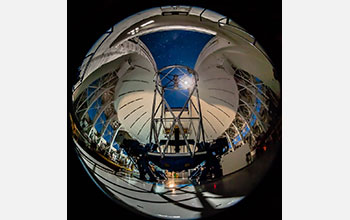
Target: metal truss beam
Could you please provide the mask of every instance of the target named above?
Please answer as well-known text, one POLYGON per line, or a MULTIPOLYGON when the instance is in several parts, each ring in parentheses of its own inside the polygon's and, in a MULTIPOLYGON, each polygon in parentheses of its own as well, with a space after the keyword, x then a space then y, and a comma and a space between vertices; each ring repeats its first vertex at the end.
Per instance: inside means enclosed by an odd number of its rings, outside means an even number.
POLYGON ((232 125, 238 134, 242 142, 245 143, 245 142, 242 135, 240 131, 234 123, 232 123, 232 125))
MULTIPOLYGON (((179 118, 180 118, 183 112, 185 107, 188 103, 189 99, 188 98, 185 104, 177 117, 174 114, 171 108, 165 99, 164 98, 164 102, 169 111, 172 115, 174 119, 173 124, 173 125, 170 131, 171 133, 171 135, 169 135, 167 140, 166 145, 162 153, 163 153, 163 157, 166 149, 167 149, 170 138, 172 135, 175 125, 176 121, 177 122, 180 130, 180 132, 182 135, 186 144, 186 146, 188 149, 192 157, 193 154, 191 150, 185 134, 184 131, 182 124, 179 118)), ((194 88, 191 93, 192 95, 194 90, 194 88)), ((191 95, 190 96, 191 98, 191 95)))
POLYGON ((100 144, 104 135, 105 131, 107 130, 108 126, 111 122, 113 120, 117 118, 117 114, 115 114, 112 116, 106 121, 105 122, 103 126, 103 128, 100 134, 100 139, 98 143, 100 144))
POLYGON ((85 110, 81 117, 81 121, 87 113, 88 111, 92 106, 98 99, 99 98, 106 92, 108 92, 112 91, 115 87, 115 85, 114 85, 112 86, 111 86, 102 90, 100 90, 100 92, 96 94, 92 100, 91 101, 87 108, 85 110))
POLYGON ((269 109, 265 102, 263 101, 262 101, 261 97, 258 96, 255 92, 245 85, 240 83, 238 83, 236 84, 242 87, 247 90, 252 94, 258 99, 259 99, 262 104, 263 105, 265 109, 269 110, 269 109))
MULTIPOLYGON (((77 103, 80 103, 78 107, 77 108, 78 111, 86 101, 87 103, 87 99, 88 100, 92 97, 93 97, 94 94, 101 89, 103 89, 105 85, 114 80, 118 78, 116 74, 114 75, 116 76, 112 76, 115 74, 111 73, 111 77, 107 80, 102 83, 98 83, 100 84, 95 90, 91 92, 91 94, 87 96, 85 100, 82 102, 81 103, 79 102, 77 103)), ((86 91, 84 92, 86 92, 89 87, 91 88, 91 86, 88 86, 88 88, 84 90, 86 91)))
POLYGON ((224 133, 226 138, 229 145, 231 145, 232 152, 233 150, 234 152, 234 148, 232 146, 232 140, 228 134, 227 133, 226 131, 225 133, 224 133))
POLYGON ((100 107, 99 111, 96 114, 94 118, 89 132, 89 137, 98 120, 102 114, 107 108, 108 107, 113 103, 114 103, 113 96, 110 100, 100 107))
MULTIPOLYGON (((199 123, 195 143, 197 143, 200 139, 200 129, 202 129, 203 142, 205 139, 202 121, 201 119, 202 117, 200 109, 199 95, 197 85, 198 78, 195 71, 185 66, 179 65, 172 65, 163 68, 159 70, 156 74, 154 79, 155 85, 153 102, 151 119, 152 119, 151 125, 151 129, 149 138, 150 144, 152 141, 152 137, 159 145, 159 134, 162 127, 165 127, 164 120, 172 120, 169 133, 165 136, 167 137, 166 143, 163 149, 159 146, 160 152, 163 158, 164 156, 169 144, 170 139, 173 135, 175 127, 175 125, 178 125, 181 135, 186 144, 189 153, 194 157, 195 150, 192 151, 186 136, 183 125, 181 122, 181 119, 190 119, 193 127, 192 119, 200 119, 199 123), (187 99, 185 103, 177 115, 175 116, 174 112, 167 101, 164 98, 164 92, 166 88, 162 84, 162 80, 165 78, 169 78, 170 81, 174 80, 167 76, 172 73, 176 68, 185 75, 189 74, 194 76, 195 80, 195 84, 192 89, 189 93, 189 95, 179 92, 187 97, 187 99), (195 106, 191 98, 197 91, 197 96, 199 111, 196 109, 200 117, 187 117, 181 118, 183 113, 189 104, 195 106), (156 97, 158 93, 162 98, 161 102, 156 108, 156 97), (156 117, 156 115, 161 105, 162 108, 161 117, 156 117), (164 114, 165 110, 171 114, 171 117, 165 118, 164 114), (167 73, 162 73, 163 71, 170 69, 167 73), (183 72, 185 68, 188 73, 183 72)), ((171 90, 171 88, 168 89, 171 90)))
POLYGON ((110 151, 114 143, 116 137, 121 127, 121 125, 119 125, 118 128, 115 129, 111 142, 109 146, 109 154, 110 152, 110 151))
POLYGON ((260 124, 263 131, 264 132, 266 132, 266 129, 264 124, 261 120, 260 115, 248 104, 250 103, 248 103, 242 99, 239 100, 241 101, 247 106, 251 113, 255 115, 256 117, 256 118, 260 124))
POLYGON ((260 89, 256 86, 257 85, 253 83, 249 80, 245 78, 236 72, 238 72, 241 70, 236 70, 235 72, 235 76, 236 76, 248 83, 256 89, 261 91, 260 95, 261 94, 267 99, 269 99, 269 97, 260 89))
MULTIPOLYGON (((247 120, 237 111, 237 113, 240 117, 241 118, 242 118, 244 122, 247 126, 249 128, 249 132, 250 132, 252 137, 255 142, 256 140, 256 139, 252 130, 252 129, 249 124, 247 120)), ((244 129, 244 126, 243 127, 244 129)))

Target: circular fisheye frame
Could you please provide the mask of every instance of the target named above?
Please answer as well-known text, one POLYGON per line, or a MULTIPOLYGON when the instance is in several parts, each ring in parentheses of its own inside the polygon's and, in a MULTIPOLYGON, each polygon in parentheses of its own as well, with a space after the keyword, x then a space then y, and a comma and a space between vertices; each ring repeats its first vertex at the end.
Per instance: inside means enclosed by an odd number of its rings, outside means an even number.
POLYGON ((254 189, 267 171, 280 145, 280 84, 274 77, 274 68, 268 56, 253 37, 229 18, 207 9, 184 6, 171 6, 150 9, 129 17, 111 28, 95 43, 86 56, 79 70, 80 80, 74 85, 72 95, 73 109, 70 115, 73 131, 74 147, 83 165, 93 180, 106 195, 117 203, 139 214, 155 218, 172 219, 195 219, 211 216, 238 203, 254 189))

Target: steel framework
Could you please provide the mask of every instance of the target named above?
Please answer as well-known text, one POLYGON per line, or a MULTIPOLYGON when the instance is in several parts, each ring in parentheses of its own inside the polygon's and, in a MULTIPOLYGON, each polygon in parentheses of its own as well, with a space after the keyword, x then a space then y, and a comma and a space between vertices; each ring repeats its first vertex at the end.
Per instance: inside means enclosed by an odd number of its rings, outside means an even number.
POLYGON ((149 139, 149 143, 153 145, 152 140, 157 144, 162 157, 164 157, 166 151, 169 146, 169 141, 173 138, 174 134, 175 128, 179 128, 179 133, 182 137, 191 156, 195 156, 195 146, 202 141, 204 144, 205 140, 202 118, 198 88, 198 75, 195 70, 183 65, 172 65, 163 68, 157 71, 154 78, 155 87, 151 118, 151 125, 149 139), (164 96, 166 90, 176 91, 187 97, 185 103, 181 109, 171 107, 164 96), (188 138, 183 125, 182 120, 189 120, 188 132, 190 129, 195 136, 194 141, 194 146, 192 151, 189 143, 188 138), (188 89, 188 96, 179 90, 178 84, 188 84, 189 82, 184 80, 184 79, 173 73, 176 69, 181 76, 190 77, 192 80, 188 89), (161 130, 166 131, 166 122, 170 120, 171 124, 168 134, 165 135, 167 141, 162 149, 160 145, 161 130), (196 131, 193 121, 198 119, 198 127, 196 131), (190 115, 189 117, 183 117, 182 114, 186 111, 188 111, 190 115), (192 106, 196 113, 194 117, 189 107, 187 106, 192 106), (161 80, 167 79, 169 80, 164 86, 161 80), (157 98, 158 94, 161 98, 161 102, 157 104, 157 98), (170 117, 165 114, 169 112, 171 116, 170 117), (158 113, 161 108, 160 117, 158 113), (196 108, 196 106, 194 102, 198 103, 196 108))

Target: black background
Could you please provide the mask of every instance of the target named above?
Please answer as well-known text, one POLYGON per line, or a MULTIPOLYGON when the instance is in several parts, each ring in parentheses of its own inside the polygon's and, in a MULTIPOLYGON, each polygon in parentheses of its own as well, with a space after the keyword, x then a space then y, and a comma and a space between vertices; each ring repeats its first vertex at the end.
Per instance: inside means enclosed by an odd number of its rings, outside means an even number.
MULTIPOLYGON (((121 1, 109 0, 97 1, 68 1, 68 77, 67 88, 68 112, 71 107, 71 89, 77 78, 78 69, 88 51, 98 38, 112 26, 127 17, 143 10, 154 7, 170 5, 185 5, 196 6, 209 9, 229 17, 253 35, 271 58, 278 72, 278 77, 281 81, 282 39, 282 1, 203 1, 197 0, 189 1, 137 1, 127 0, 121 1)), ((117 205, 111 200, 95 185, 82 166, 74 152, 70 129, 68 125, 68 155, 68 218, 90 219, 95 216, 101 219, 124 219, 134 217, 140 220, 144 218, 129 211, 117 205)), ((282 172, 281 151, 266 176, 258 187, 243 201, 231 208, 211 218, 214 219, 243 219, 247 220, 259 218, 282 219, 282 172)))

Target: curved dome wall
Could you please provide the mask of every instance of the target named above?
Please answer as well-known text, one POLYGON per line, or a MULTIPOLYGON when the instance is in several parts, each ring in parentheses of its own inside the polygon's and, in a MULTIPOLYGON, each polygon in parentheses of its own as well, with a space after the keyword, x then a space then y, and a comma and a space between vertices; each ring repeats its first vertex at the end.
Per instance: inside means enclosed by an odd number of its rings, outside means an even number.
MULTIPOLYGON (((199 95, 200 101, 200 105, 202 112, 204 130, 207 141, 212 141, 216 139, 220 136, 227 130, 234 119, 238 108, 239 98, 237 86, 235 80, 232 75, 227 74, 222 68, 214 65, 204 67, 197 69, 199 79, 198 84, 199 95)), ((191 97, 197 109, 199 108, 197 102, 195 101, 196 97, 191 97)), ((190 110, 194 113, 197 113, 192 105, 190 110)))
MULTIPOLYGON (((118 121, 122 124, 124 129, 135 139, 144 144, 148 142, 153 100, 154 96, 154 83, 153 81, 155 73, 151 62, 144 57, 139 55, 132 55, 130 61, 132 66, 125 74, 121 76, 115 90, 114 106, 116 111, 118 112, 118 121)), ((156 103, 159 104, 161 97, 157 96, 156 103)))
POLYGON ((269 87, 274 91, 278 97, 280 93, 280 88, 279 83, 274 77, 274 69, 272 65, 262 53, 252 47, 240 38, 236 38, 230 37, 229 39, 225 39, 219 36, 216 36, 208 42, 206 46, 203 49, 197 60, 195 69, 204 68, 210 66, 222 66, 224 65, 225 71, 232 72, 232 67, 238 68, 244 70, 249 73, 260 79, 265 85, 269 87), (226 62, 225 66, 223 62, 226 62))

